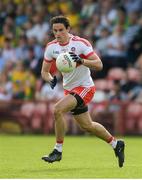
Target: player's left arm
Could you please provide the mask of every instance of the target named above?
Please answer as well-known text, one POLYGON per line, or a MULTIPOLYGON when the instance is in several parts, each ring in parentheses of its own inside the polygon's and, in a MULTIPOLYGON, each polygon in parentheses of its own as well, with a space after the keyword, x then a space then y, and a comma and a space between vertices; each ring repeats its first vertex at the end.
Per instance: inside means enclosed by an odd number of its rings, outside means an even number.
POLYGON ((72 52, 70 52, 69 51, 70 55, 75 62, 79 65, 83 65, 88 67, 89 68, 94 69, 100 71, 98 70, 102 70, 103 66, 102 62, 98 55, 95 53, 93 48, 90 42, 87 40, 83 38, 78 38, 78 40, 80 51, 80 55, 78 55, 72 52))
POLYGON ((89 57, 85 59, 83 57, 82 61, 82 65, 87 66, 87 67, 100 71, 98 70, 102 70, 103 66, 103 64, 101 60, 97 55, 95 52, 93 53, 89 56, 89 57))
POLYGON ((89 53, 91 55, 87 56, 83 57, 83 58, 79 56, 78 55, 73 53, 74 52, 69 52, 70 55, 75 62, 79 65, 83 65, 88 67, 99 71, 100 70, 102 70, 103 66, 101 59, 99 58, 95 52, 91 52, 91 54, 89 53))

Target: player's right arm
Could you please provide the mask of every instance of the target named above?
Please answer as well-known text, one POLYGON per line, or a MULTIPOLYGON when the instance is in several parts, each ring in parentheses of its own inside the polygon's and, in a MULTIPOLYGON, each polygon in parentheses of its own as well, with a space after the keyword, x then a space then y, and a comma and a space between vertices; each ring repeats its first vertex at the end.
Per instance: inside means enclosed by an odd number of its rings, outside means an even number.
MULTIPOLYGON (((49 82, 50 85, 53 90, 54 88, 55 87, 57 83, 57 79, 56 76, 52 77, 51 73, 50 75, 50 70, 52 63, 54 59, 53 60, 52 49, 53 51, 52 45, 51 47, 48 43, 48 47, 47 45, 44 55, 44 58, 41 71, 41 75, 44 80, 48 82, 49 82)), ((52 44, 51 42, 50 44, 52 44)))
POLYGON ((44 59, 43 62, 41 71, 41 75, 44 80, 48 82, 51 82, 53 79, 52 75, 50 74, 50 70, 52 63, 48 62, 47 63, 44 59))
POLYGON ((51 42, 49 42, 46 47, 44 54, 44 58, 41 71, 41 75, 44 80, 48 82, 51 82, 53 79, 52 75, 50 74, 50 70, 53 60, 52 49, 53 49, 51 44, 53 43, 51 42))
POLYGON ((49 63, 44 60, 42 66, 41 74, 43 79, 48 82, 49 82, 51 88, 54 89, 54 87, 55 87, 57 83, 57 79, 56 76, 52 77, 52 75, 50 73, 51 63, 49 63))

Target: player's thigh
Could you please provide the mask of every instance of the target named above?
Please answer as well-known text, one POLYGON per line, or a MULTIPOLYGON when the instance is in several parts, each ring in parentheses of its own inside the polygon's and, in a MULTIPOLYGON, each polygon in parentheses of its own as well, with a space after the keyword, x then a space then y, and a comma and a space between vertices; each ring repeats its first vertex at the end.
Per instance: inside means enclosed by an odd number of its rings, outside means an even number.
POLYGON ((74 118, 81 128, 86 129, 88 126, 88 128, 91 127, 92 123, 92 120, 88 111, 87 112, 77 115, 72 116, 74 117, 74 118))
POLYGON ((67 112, 75 108, 77 104, 77 101, 75 97, 69 94, 67 95, 56 103, 55 106, 55 111, 67 112))

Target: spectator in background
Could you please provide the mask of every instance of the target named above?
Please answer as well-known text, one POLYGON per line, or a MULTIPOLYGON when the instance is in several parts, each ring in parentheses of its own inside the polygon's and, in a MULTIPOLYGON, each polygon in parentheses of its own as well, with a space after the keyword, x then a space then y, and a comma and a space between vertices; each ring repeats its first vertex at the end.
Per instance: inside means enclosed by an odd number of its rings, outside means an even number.
MULTIPOLYGON (((95 47, 96 51, 100 56, 102 59, 102 60, 107 56, 108 44, 108 38, 110 34, 109 29, 106 27, 102 27, 101 30, 98 40, 96 42, 95 47)), ((108 69, 108 65, 107 67, 105 63, 104 66, 103 71, 98 72, 95 74, 95 78, 105 78, 107 74, 108 69)))
POLYGON ((14 22, 12 18, 8 16, 5 17, 5 18, 0 21, 0 47, 3 48, 4 47, 4 43, 6 38, 13 39, 14 35, 14 22))
POLYGON ((7 16, 5 19, 3 26, 2 32, 2 36, 4 36, 6 38, 13 39, 14 41, 15 27, 14 20, 11 16, 7 16))
POLYGON ((129 101, 136 99, 138 96, 142 91, 141 78, 141 74, 139 70, 135 68, 129 67, 131 68, 128 68, 126 72, 127 74, 127 79, 125 83, 123 84, 121 88, 124 93, 128 96, 128 100, 131 100, 129 101))
MULTIPOLYGON (((30 20, 31 20, 33 15, 35 12, 35 8, 34 8, 32 3, 27 3, 24 8, 24 13, 28 18, 28 22, 30 20)), ((23 23, 25 24, 27 21, 25 22, 23 23)), ((23 24, 22 23, 22 25, 23 25, 23 24)))
POLYGON ((128 16, 129 25, 125 33, 125 37, 128 44, 128 46, 130 42, 131 43, 134 38, 134 37, 137 33, 139 29, 138 21, 139 17, 139 13, 137 11, 133 11, 129 13, 128 16))
POLYGON ((8 38, 5 38, 4 46, 2 54, 2 58, 4 59, 5 63, 8 61, 16 62, 17 61, 16 52, 12 45, 12 39, 8 38))
POLYGON ((46 23, 44 20, 44 17, 39 13, 37 13, 33 18, 33 26, 28 30, 26 34, 28 38, 35 37, 39 43, 43 43, 41 42, 43 41, 45 36, 49 29, 49 25, 47 21, 46 23))
POLYGON ((129 58, 129 62, 133 64, 135 63, 137 59, 140 55, 142 52, 142 15, 138 20, 139 29, 138 30, 133 38, 134 39, 130 42, 128 52, 129 58))
POLYGON ((76 30, 76 27, 79 31, 79 28, 78 28, 80 25, 80 20, 79 13, 74 9, 68 13, 68 18, 70 19, 73 30, 75 28, 76 30))
POLYGON ((0 100, 4 101, 8 101, 12 99, 12 83, 8 80, 7 75, 4 71, 2 72, 0 72, 0 100))
POLYGON ((122 0, 122 4, 123 4, 128 14, 134 11, 139 11, 139 13, 142 9, 142 5, 141 7, 142 3, 142 0, 135 0, 137 1, 133 0, 122 0))
POLYGON ((126 52, 126 46, 127 42, 124 35, 124 29, 122 25, 117 24, 114 29, 114 30, 113 34, 108 37, 107 42, 107 49, 106 56, 102 59, 104 64, 108 69, 114 67, 118 67, 125 68, 127 67, 126 52))
POLYGON ((133 11, 129 13, 128 16, 129 25, 125 33, 126 40, 127 44, 128 52, 127 51, 128 58, 127 56, 128 62, 128 64, 132 64, 131 65, 135 63, 136 59, 134 58, 136 58, 134 54, 132 53, 134 53, 133 50, 131 52, 131 46, 135 37, 139 30, 138 20, 139 18, 139 13, 137 11, 133 11))
POLYGON ((25 71, 24 73, 23 65, 21 61, 19 61, 16 65, 11 74, 11 78, 10 76, 13 86, 13 97, 11 98, 16 99, 23 99, 25 98, 24 85, 25 80, 26 76, 25 71))
POLYGON ((95 49, 96 47, 96 49, 99 53, 101 57, 106 56, 107 52, 108 41, 109 33, 110 33, 108 29, 109 28, 103 27, 102 28, 100 34, 100 36, 96 43, 95 49))
POLYGON ((43 49, 42 45, 38 43, 35 37, 31 37, 30 39, 29 37, 27 43, 28 47, 32 47, 34 52, 35 58, 38 59, 42 59, 43 57, 43 49))
POLYGON ((101 35, 101 31, 104 26, 101 24, 101 14, 97 14, 97 13, 93 15, 92 20, 93 24, 94 32, 92 32, 92 37, 94 41, 95 42, 99 39, 101 35))
POLYGON ((33 96, 33 91, 35 83, 35 78, 33 74, 32 74, 30 70, 26 70, 24 69, 24 65, 22 61, 18 61, 15 65, 15 68, 12 70, 11 75, 10 77, 13 84, 13 99, 31 99, 33 96))
POLYGON ((61 14, 65 14, 66 15, 71 12, 72 8, 72 1, 64 0, 59 0, 58 2, 58 6, 60 10, 61 14))
POLYGON ((122 101, 120 102, 128 100, 128 98, 126 94, 121 90, 121 82, 119 80, 115 80, 113 84, 114 84, 113 87, 112 91, 109 93, 109 98, 107 98, 111 101, 115 101, 118 102, 122 101))
POLYGON ((122 25, 125 31, 128 27, 128 18, 126 10, 123 5, 120 6, 118 6, 117 11, 117 15, 115 25, 118 24, 122 25))
POLYGON ((100 1, 100 5, 101 19, 101 25, 106 27, 109 28, 110 32, 112 30, 114 22, 115 22, 117 15, 117 11, 115 5, 118 4, 113 2, 115 1, 111 0, 106 0, 108 1, 100 1))
POLYGON ((94 13, 97 6, 97 3, 95 1, 91 0, 86 0, 88 1, 84 1, 86 2, 82 4, 82 8, 80 14, 83 27, 85 24, 86 26, 86 22, 88 24, 90 20, 94 13))
POLYGON ((26 60, 28 57, 28 52, 27 37, 25 35, 21 35, 19 38, 17 44, 19 45, 15 48, 16 54, 17 59, 25 61, 23 60, 26 60))
POLYGON ((28 47, 28 58, 24 61, 25 65, 28 69, 32 70, 32 71, 36 77, 39 77, 40 75, 40 71, 42 63, 42 59, 37 58, 35 55, 34 49, 35 50, 33 46, 29 46, 31 47, 28 47))
POLYGON ((16 16, 15 20, 16 26, 20 26, 27 22, 28 18, 29 17, 25 14, 24 9, 24 5, 23 4, 19 4, 17 7, 16 12, 16 16))

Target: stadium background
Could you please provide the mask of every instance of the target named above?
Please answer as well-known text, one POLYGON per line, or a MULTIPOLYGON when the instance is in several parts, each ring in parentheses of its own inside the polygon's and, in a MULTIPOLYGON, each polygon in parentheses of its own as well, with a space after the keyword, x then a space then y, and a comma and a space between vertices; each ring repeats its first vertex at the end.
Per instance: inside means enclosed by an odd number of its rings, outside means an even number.
MULTIPOLYGON (((62 81, 61 75, 56 68, 54 63, 50 72, 57 75, 58 83, 54 91, 50 87, 47 83, 42 80, 40 73, 44 50, 48 42, 53 39, 51 30, 49 26, 49 19, 56 15, 62 14, 68 17, 71 23, 71 33, 81 36, 89 40, 92 44, 96 52, 102 60, 104 65, 103 71, 99 72, 91 71, 97 90, 92 102, 89 107, 92 119, 101 123, 115 135, 142 135, 142 12, 142 0, 135 1, 131 0, 79 0, 61 0, 57 1, 51 0, 4 0, 0 2, 0 132, 27 134, 54 134, 53 108, 54 103, 63 96, 62 81)), ((85 134, 74 123, 70 114, 66 114, 66 134, 85 134)))

